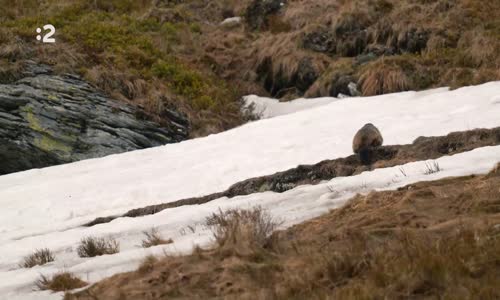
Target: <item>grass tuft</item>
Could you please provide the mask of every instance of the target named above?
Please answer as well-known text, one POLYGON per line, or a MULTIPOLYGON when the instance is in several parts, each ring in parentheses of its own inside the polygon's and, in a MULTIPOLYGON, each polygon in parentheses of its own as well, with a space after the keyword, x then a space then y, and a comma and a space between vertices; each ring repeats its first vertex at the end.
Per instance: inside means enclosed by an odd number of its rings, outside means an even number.
POLYGON ((80 257, 92 257, 104 255, 109 254, 114 254, 119 252, 119 242, 114 239, 115 238, 110 237, 104 238, 93 237, 89 236, 82 239, 77 249, 77 252, 80 257))
POLYGON ((250 210, 238 210, 232 209, 225 211, 219 210, 219 212, 213 214, 206 219, 206 225, 210 228, 217 243, 221 248, 228 247, 264 247, 270 234, 279 227, 279 223, 267 212, 260 207, 257 207, 250 210))
POLYGON ((397 62, 390 60, 382 60, 371 64, 361 74, 360 80, 362 92, 364 96, 372 96, 409 90, 413 88, 413 83, 411 79, 407 74, 407 73, 411 67, 406 67, 402 66, 397 62))
POLYGON ((31 268, 37 265, 43 265, 47 263, 51 262, 55 260, 55 256, 54 255, 48 248, 43 248, 45 249, 38 249, 32 254, 24 257, 23 260, 20 264, 21 267, 26 268, 31 268))
POLYGON ((173 243, 173 239, 164 239, 160 234, 157 228, 153 228, 148 231, 144 231, 143 234, 145 235, 145 239, 142 240, 142 247, 144 248, 148 248, 154 246, 173 243))
POLYGON ((89 284, 82 280, 73 274, 68 272, 64 272, 56 274, 50 278, 42 274, 39 279, 35 283, 37 287, 41 290, 50 290, 56 292, 66 291, 75 289, 83 287, 89 284))

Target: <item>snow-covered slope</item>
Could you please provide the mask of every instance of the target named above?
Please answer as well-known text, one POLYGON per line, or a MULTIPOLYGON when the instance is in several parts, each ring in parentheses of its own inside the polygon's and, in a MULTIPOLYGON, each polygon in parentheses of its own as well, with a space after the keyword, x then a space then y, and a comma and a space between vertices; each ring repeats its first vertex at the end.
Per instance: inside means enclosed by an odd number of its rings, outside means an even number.
POLYGON ((221 198, 202 205, 186 206, 165 210, 153 215, 137 218, 121 218, 109 223, 87 228, 77 228, 61 232, 52 232, 37 236, 11 241, 3 245, 0 260, 0 294, 8 295, 7 299, 24 299, 28 297, 35 299, 60 299, 63 295, 32 292, 33 283, 39 278, 40 273, 49 276, 62 270, 69 271, 90 282, 94 282, 117 273, 136 269, 144 257, 151 254, 155 255, 187 253, 196 245, 205 246, 211 242, 211 232, 202 225, 205 218, 219 209, 262 207, 281 220, 286 227, 320 215, 343 204, 357 193, 373 190, 385 190, 394 189, 414 182, 436 180, 445 177, 487 173, 500 159, 500 146, 479 148, 472 151, 448 157, 444 157, 432 162, 416 162, 390 168, 378 169, 355 176, 335 178, 328 182, 312 186, 305 185, 283 193, 268 192, 236 197, 231 199, 221 198), (75 248, 82 236, 109 236, 115 237, 120 243, 121 253, 92 258, 78 258, 75 248), (48 247, 55 252, 57 260, 47 265, 30 269, 17 268, 16 263, 33 248, 48 247), (163 236, 174 240, 173 244, 158 246, 146 249, 139 247, 144 236, 141 232, 156 227, 163 236), (438 163, 441 171, 431 174, 426 174, 427 166, 432 163, 438 163))
POLYGON ((327 97, 311 99, 306 99, 302 98, 287 102, 281 102, 276 99, 261 97, 254 95, 251 95, 244 97, 244 108, 252 108, 255 115, 262 119, 270 118, 282 115, 290 114, 296 112, 321 106, 332 103, 332 102, 342 100, 335 98, 327 97))
MULTIPOLYGON (((205 216, 219 207, 244 206, 262 204, 274 214, 283 217, 288 225, 314 216, 345 201, 352 193, 367 188, 392 188, 415 181, 466 174, 487 172, 500 158, 500 147, 489 147, 438 160, 444 171, 431 175, 423 175, 424 163, 416 163, 405 166, 408 177, 398 178, 399 168, 377 170, 348 178, 337 178, 330 183, 331 189, 324 185, 300 187, 283 194, 267 193, 238 197, 229 201, 223 198, 200 206, 169 209, 155 215, 135 219, 121 218, 109 223, 87 228, 76 227, 96 217, 122 213, 133 208, 221 191, 238 181, 287 169, 300 164, 317 162, 351 154, 351 141, 354 134, 364 123, 371 122, 378 126, 384 136, 385 144, 409 144, 418 136, 444 135, 452 131, 465 130, 481 127, 488 128, 500 126, 500 81, 479 86, 450 91, 443 89, 415 93, 411 92, 367 98, 352 98, 340 101, 329 99, 331 103, 293 113, 255 122, 220 134, 161 147, 44 169, 12 174, 0 178, 0 295, 27 297, 33 282, 40 273, 49 274, 64 268, 80 275, 84 279, 93 281, 117 272, 134 268, 143 256, 151 252, 161 253, 165 248, 169 251, 188 251, 195 244, 206 244, 209 240, 209 233, 201 227, 194 233, 182 229, 201 222, 205 216), (122 252, 116 255, 85 259, 79 258, 73 250, 82 236, 114 234, 121 243, 122 252), (48 247, 56 252, 56 261, 48 265, 31 269, 18 269, 17 264, 23 256, 40 247, 48 247), (153 226, 159 227, 163 234, 174 239, 174 244, 145 250, 139 247, 142 231, 153 226)), ((48 294, 35 293, 34 299, 48 294)))
POLYGON ((133 208, 226 190, 233 183, 252 177, 269 174, 303 164, 350 155, 352 137, 364 123, 373 122, 383 133, 385 144, 401 144, 410 143, 418 136, 444 135, 452 131, 473 129, 479 127, 494 127, 500 125, 500 81, 476 87, 465 88, 449 92, 443 89, 418 93, 411 92, 368 98, 354 98, 291 114, 259 121, 219 134, 175 144, 38 170, 34 170, 0 177, 0 206, 3 210, 0 222, 0 241, 75 226, 91 220, 96 217, 122 213, 133 208))

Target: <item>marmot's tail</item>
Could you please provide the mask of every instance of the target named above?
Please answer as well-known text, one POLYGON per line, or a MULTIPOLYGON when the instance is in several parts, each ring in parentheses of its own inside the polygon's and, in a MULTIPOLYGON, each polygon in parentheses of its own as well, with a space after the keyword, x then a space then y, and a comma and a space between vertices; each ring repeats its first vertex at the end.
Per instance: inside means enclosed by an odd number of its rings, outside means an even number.
POLYGON ((362 149, 359 151, 359 155, 361 163, 365 165, 371 165, 373 161, 374 157, 374 150, 371 148, 364 148, 366 149, 362 149))

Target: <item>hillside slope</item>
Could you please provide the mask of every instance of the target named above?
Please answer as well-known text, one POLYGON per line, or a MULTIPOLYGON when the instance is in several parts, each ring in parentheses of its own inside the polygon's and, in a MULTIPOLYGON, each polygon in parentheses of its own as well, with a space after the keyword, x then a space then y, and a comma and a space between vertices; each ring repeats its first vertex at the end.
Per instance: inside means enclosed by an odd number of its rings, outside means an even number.
POLYGON ((202 136, 232 128, 243 123, 246 117, 240 113, 240 97, 247 94, 270 95, 277 98, 292 99, 301 96, 375 95, 445 86, 460 87, 499 79, 500 25, 497 14, 500 7, 500 1, 450 0, 417 1, 411 0, 320 0, 295 1, 291 0, 185 0, 181 1, 131 0, 87 1, 83 0, 45 1, 26 0, 20 1, 0 0, 0 45, 0 83, 14 81, 28 58, 51 65, 60 72, 77 72, 118 100, 143 105, 151 118, 161 123, 165 109, 175 109, 187 114, 193 126, 192 136, 202 136), (39 44, 35 39, 35 29, 48 22, 56 27, 56 45, 39 44), (227 18, 232 18, 230 22, 222 23, 227 18))

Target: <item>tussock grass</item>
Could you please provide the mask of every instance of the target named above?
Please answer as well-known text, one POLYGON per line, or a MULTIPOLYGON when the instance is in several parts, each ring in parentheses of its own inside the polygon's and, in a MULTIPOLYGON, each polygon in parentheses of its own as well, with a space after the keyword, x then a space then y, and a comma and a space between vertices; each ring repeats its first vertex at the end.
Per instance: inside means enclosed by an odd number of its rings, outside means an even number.
POLYGON ((41 290, 50 290, 56 292, 67 291, 83 287, 89 284, 82 280, 73 274, 68 272, 62 272, 57 274, 56 274, 50 278, 46 276, 42 275, 40 277, 35 283, 37 287, 41 290))
POLYGON ((119 252, 119 242, 114 239, 115 238, 109 237, 94 237, 90 236, 82 239, 77 249, 77 252, 80 257, 92 257, 104 255, 109 254, 114 254, 119 252))
POLYGON ((249 248, 260 248, 265 246, 268 241, 269 235, 279 226, 279 222, 273 219, 271 215, 260 207, 257 207, 251 210, 235 210, 233 209, 225 211, 219 210, 219 212, 213 214, 206 219, 206 225, 211 229, 216 242, 220 248, 236 248, 240 249, 249 248))
POLYGON ((145 237, 142 241, 142 247, 144 248, 148 248, 154 246, 173 243, 173 239, 164 239, 160 234, 157 228, 153 228, 151 229, 142 233, 146 236, 145 237))
POLYGON ((55 257, 53 253, 47 248, 42 248, 44 249, 37 249, 34 253, 24 257, 22 261, 19 265, 24 268, 31 268, 37 265, 43 265, 47 263, 51 262, 55 260, 55 257))
POLYGON ((397 63, 391 60, 381 60, 369 65, 361 75, 360 79, 362 92, 364 96, 370 96, 406 91, 412 88, 413 84, 410 78, 406 73, 406 70, 397 63))

